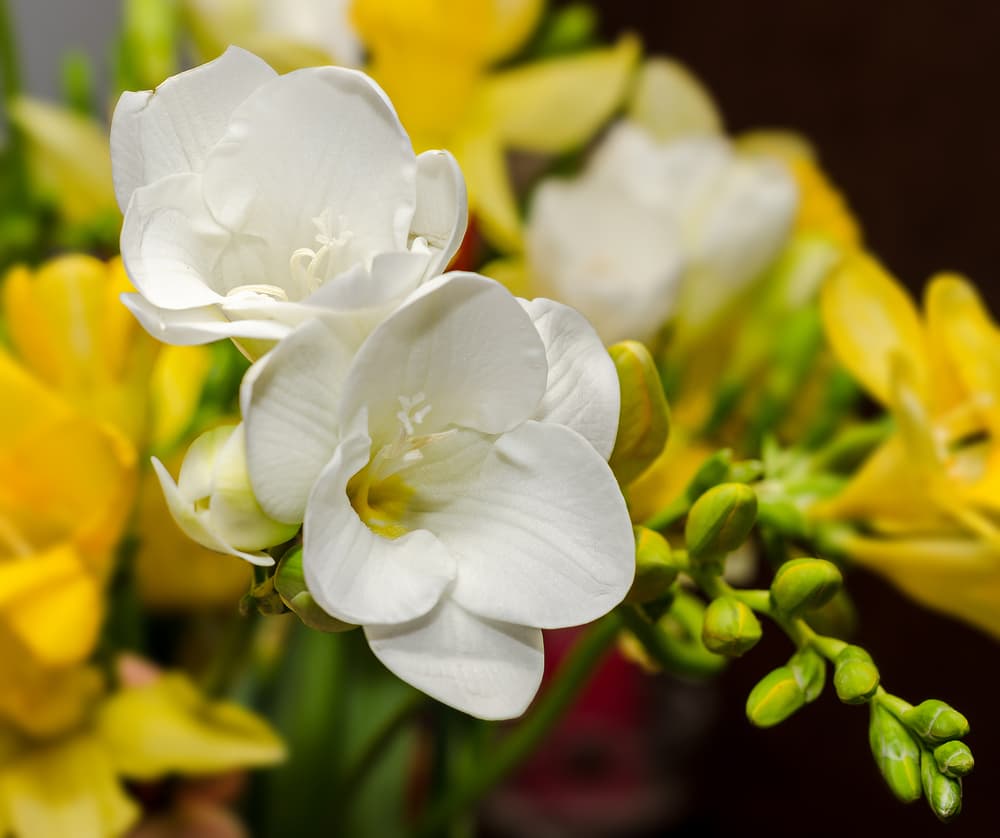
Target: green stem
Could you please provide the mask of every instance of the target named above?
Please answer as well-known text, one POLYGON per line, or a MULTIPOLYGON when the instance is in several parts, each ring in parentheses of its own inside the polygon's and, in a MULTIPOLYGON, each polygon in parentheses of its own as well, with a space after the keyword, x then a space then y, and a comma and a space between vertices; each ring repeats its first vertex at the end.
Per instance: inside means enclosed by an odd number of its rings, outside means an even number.
POLYGON ((698 644, 681 642, 649 621, 632 606, 622 606, 617 611, 625 627, 636 637, 653 660, 663 668, 672 673, 702 678, 717 672, 725 665, 726 659, 710 653, 698 644))
POLYGON ((342 798, 349 802, 362 786, 370 771, 392 743, 398 733, 404 730, 414 715, 426 702, 426 697, 423 693, 414 692, 386 719, 345 771, 342 786, 342 798))
POLYGON ((256 609, 251 609, 244 615, 236 616, 222 644, 222 648, 215 656, 209 669, 204 678, 203 687, 206 694, 215 697, 225 696, 228 692, 239 673, 253 644, 260 616, 256 609))
POLYGON ((686 493, 682 493, 665 507, 646 520, 642 525, 648 529, 661 532, 668 529, 687 514, 691 505, 686 493))
POLYGON ((540 695, 531 711, 518 727, 500 742, 490 759, 484 762, 478 772, 467 777, 437 802, 413 832, 416 838, 430 838, 443 832, 454 819, 462 815, 485 794, 506 777, 531 754, 560 719, 587 682, 618 634, 622 623, 615 612, 590 625, 580 637, 560 666, 553 681, 545 692, 540 695))

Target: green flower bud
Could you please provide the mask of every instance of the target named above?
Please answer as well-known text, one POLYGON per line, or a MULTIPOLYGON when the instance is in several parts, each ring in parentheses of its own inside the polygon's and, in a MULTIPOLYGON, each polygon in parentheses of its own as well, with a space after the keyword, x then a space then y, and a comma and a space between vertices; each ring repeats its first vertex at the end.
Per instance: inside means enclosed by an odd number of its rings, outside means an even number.
POLYGON ((715 653, 738 658, 758 643, 762 633, 761 625, 751 609, 745 604, 732 596, 723 596, 712 601, 706 609, 702 630, 702 640, 706 648, 715 653))
POLYGON ((815 700, 821 693, 825 685, 826 673, 826 663, 823 657, 812 648, 806 648, 799 651, 789 659, 787 666, 792 672, 805 697, 807 703, 815 700))
POLYGON ((860 647, 848 645, 837 656, 834 663, 834 684, 838 697, 842 702, 850 704, 859 704, 867 702, 878 688, 880 681, 879 673, 868 653, 860 647))
POLYGON ((842 585, 842 576, 838 568, 830 562, 821 559, 801 558, 786 562, 779 568, 771 585, 771 598, 776 608, 785 613, 792 614, 822 606, 835 595, 842 585))
POLYGON ((686 522, 685 535, 689 553, 692 558, 706 558, 721 557, 739 547, 747 538, 756 520, 757 498, 753 489, 744 484, 724 483, 705 492, 692 506, 686 522))
POLYGON ((669 432, 669 411, 658 372, 650 354, 644 345, 635 341, 627 341, 610 346, 609 351, 618 373, 621 394, 619 427, 615 446, 609 461, 612 470, 623 487, 634 480, 663 452, 669 432))
POLYGON ((920 737, 929 744, 935 744, 965 737, 970 729, 967 719, 945 702, 937 700, 927 700, 903 714, 903 721, 920 737))
POLYGON ((757 727, 766 728, 774 726, 788 718, 806 703, 806 697, 790 667, 784 666, 776 669, 763 678, 753 689, 748 697, 746 705, 746 714, 749 721, 757 727))
POLYGON ((665 596, 682 568, 674 558, 670 546, 664 537, 658 533, 644 527, 638 526, 634 528, 636 543, 636 574, 631 588, 625 600, 633 604, 642 604, 652 602, 665 596))
POLYGON ((974 762, 972 752, 964 742, 953 740, 940 745, 933 751, 939 772, 954 778, 959 778, 968 774, 973 770, 974 762))
POLYGON ((908 803, 919 799, 921 795, 921 749, 907 729, 893 714, 877 703, 872 703, 869 730, 869 741, 872 753, 880 771, 893 793, 900 801, 908 803))
POLYGON ((933 812, 943 822, 948 822, 960 813, 962 802, 962 789, 961 780, 947 776, 939 771, 934 756, 929 751, 923 751, 921 762, 921 775, 924 793, 933 812))
POLYGON ((693 501, 710 489, 729 479, 732 465, 732 451, 728 449, 722 449, 715 452, 702 463, 690 481, 685 491, 686 496, 693 501))
POLYGON ((286 554, 281 560, 274 577, 274 586, 288 608, 295 613, 306 626, 322 632, 341 632, 357 628, 357 626, 339 620, 329 615, 314 601, 305 584, 302 562, 302 549, 298 548, 286 554))

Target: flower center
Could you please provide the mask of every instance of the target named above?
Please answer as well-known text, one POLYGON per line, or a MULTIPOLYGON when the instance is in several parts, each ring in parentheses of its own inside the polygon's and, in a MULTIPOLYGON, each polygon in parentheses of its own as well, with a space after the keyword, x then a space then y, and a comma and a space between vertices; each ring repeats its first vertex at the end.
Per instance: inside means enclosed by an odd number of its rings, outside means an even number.
POLYGON ((395 415, 399 425, 399 435, 392 442, 379 448, 367 465, 351 478, 347 486, 347 493, 354 508, 363 522, 374 532, 387 538, 395 539, 410 531, 404 522, 416 489, 404 480, 402 471, 423 459, 423 447, 452 435, 454 430, 425 434, 419 433, 419 427, 433 410, 424 393, 419 392, 411 396, 398 396, 400 408, 395 415))
POLYGON ((317 231, 314 240, 320 246, 316 249, 306 247, 295 249, 290 258, 290 272, 294 281, 303 291, 302 296, 306 296, 318 289, 336 268, 338 259, 349 245, 354 237, 352 232, 343 229, 345 225, 345 217, 340 215, 334 220, 330 209, 326 209, 319 215, 311 220, 317 231))

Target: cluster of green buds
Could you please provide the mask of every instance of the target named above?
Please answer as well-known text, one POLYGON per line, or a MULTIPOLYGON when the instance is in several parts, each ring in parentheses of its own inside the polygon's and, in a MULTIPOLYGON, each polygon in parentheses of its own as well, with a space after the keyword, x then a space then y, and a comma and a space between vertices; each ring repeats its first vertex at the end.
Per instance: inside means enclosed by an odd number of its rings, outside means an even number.
POLYGON ((963 716, 941 701, 932 700, 913 706, 886 691, 871 655, 863 648, 817 631, 830 607, 844 598, 842 572, 836 564, 820 558, 798 557, 781 561, 768 589, 737 589, 724 578, 726 559, 761 530, 770 528, 774 502, 759 503, 756 485, 761 465, 755 462, 734 463, 729 452, 723 450, 707 460, 678 500, 637 529, 637 574, 631 593, 620 611, 623 621, 650 659, 665 669, 691 674, 714 674, 728 659, 741 657, 754 648, 762 637, 762 617, 776 624, 796 647, 786 663, 765 675, 750 691, 745 710, 750 723, 763 729, 779 724, 821 695, 831 667, 833 687, 840 702, 852 705, 868 704, 871 713, 870 742, 875 761, 894 794, 905 802, 925 797, 936 816, 946 822, 961 811, 961 778, 973 768, 972 753, 962 740, 970 727, 963 716), (684 549, 674 549, 668 540, 678 536, 682 519, 684 549))

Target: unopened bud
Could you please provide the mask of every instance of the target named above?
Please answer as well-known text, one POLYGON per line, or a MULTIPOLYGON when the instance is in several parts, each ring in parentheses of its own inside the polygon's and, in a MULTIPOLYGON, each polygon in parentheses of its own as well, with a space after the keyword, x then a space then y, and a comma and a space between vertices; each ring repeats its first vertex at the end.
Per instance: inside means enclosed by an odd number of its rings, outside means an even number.
POLYGON ((954 740, 939 745, 933 752, 939 770, 950 777, 959 778, 968 774, 973 770, 974 762, 972 752, 964 742, 954 740))
POLYGON ((848 645, 836 657, 834 665, 834 685, 839 699, 844 703, 853 704, 865 703, 875 694, 880 682, 879 672, 868 653, 859 646, 848 645))
POLYGON ((625 601, 634 604, 644 604, 663 598, 676 579, 681 567, 675 559, 668 543, 662 535, 644 527, 635 527, 636 551, 636 571, 633 583, 625 601))
POLYGON ((805 695, 791 669, 787 665, 776 669, 763 678, 753 689, 748 697, 746 705, 746 714, 749 721, 757 727, 766 728, 774 726, 786 719, 802 707, 806 701, 805 695))
POLYGON ((930 752, 924 750, 921 761, 921 775, 924 794, 932 811, 943 822, 948 822, 960 813, 962 804, 962 789, 961 780, 946 775, 939 771, 935 758, 930 752))
POLYGON ((689 482, 685 492, 688 498, 695 500, 710 489, 730 479, 730 474, 732 466, 732 451, 728 449, 721 449, 710 456, 702 463, 689 482))
POLYGON ((771 585, 771 598, 776 608, 785 613, 792 614, 822 606, 835 595, 842 585, 842 576, 838 568, 829 561, 811 558, 800 558, 786 562, 779 568, 771 585))
POLYGON ((907 729, 893 714, 877 703, 872 703, 869 730, 869 741, 872 753, 881 773, 894 795, 902 802, 913 802, 921 797, 921 749, 907 729))
POLYGON ((903 721, 920 737, 929 744, 935 744, 965 737, 970 732, 969 723, 965 717, 945 702, 937 700, 927 700, 903 714, 903 721))
POLYGON ((799 651, 789 659, 787 666, 791 670, 804 694, 807 703, 815 700, 821 693, 825 685, 826 673, 826 663, 823 657, 812 648, 806 648, 799 651))
POLYGON ((702 640, 706 648, 715 653, 731 657, 739 657, 757 644, 762 636, 761 625, 751 609, 735 597, 723 596, 712 601, 706 609, 702 630, 702 640))
POLYGON ((615 364, 619 380, 621 398, 618 434, 609 463, 620 484, 624 486, 639 477, 662 452, 666 444, 669 431, 669 411, 656 365, 646 347, 635 341, 625 341, 611 346, 608 350, 615 364))
POLYGON ((748 537, 756 519, 757 499, 755 491, 745 484, 725 483, 708 490, 692 506, 686 522, 685 535, 689 553, 692 558, 707 558, 722 557, 739 547, 748 537))
POLYGON ((314 600, 306 586, 302 564, 302 548, 297 548, 283 557, 274 576, 274 586, 289 609, 294 612, 305 625, 318 631, 327 632, 344 632, 358 627, 355 625, 344 622, 327 614, 314 600))

